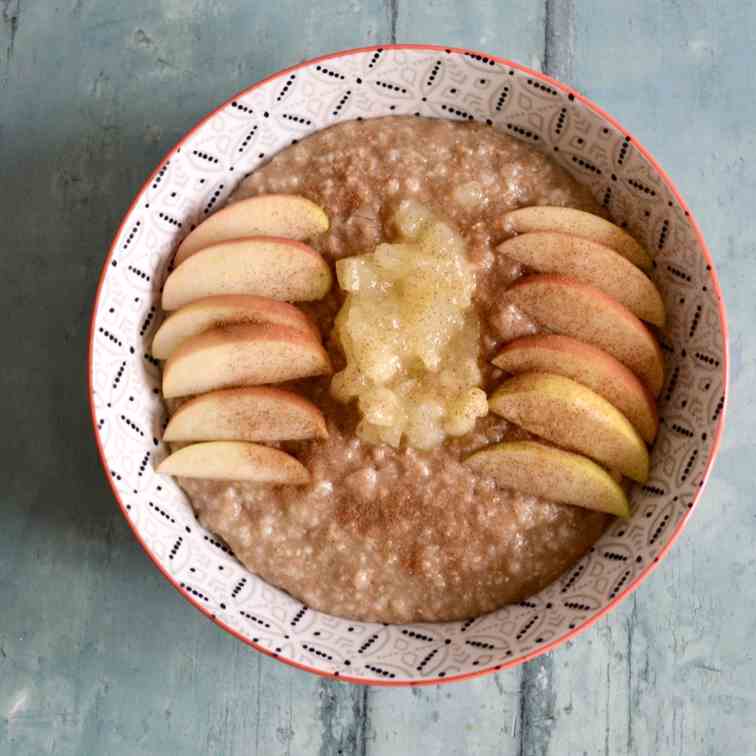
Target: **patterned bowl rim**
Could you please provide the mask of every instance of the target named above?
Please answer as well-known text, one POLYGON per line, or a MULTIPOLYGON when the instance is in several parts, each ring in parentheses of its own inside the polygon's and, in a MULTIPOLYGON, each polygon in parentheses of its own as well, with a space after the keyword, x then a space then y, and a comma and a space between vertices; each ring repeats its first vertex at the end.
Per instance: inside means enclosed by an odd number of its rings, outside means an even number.
POLYGON ((348 49, 315 57, 279 71, 234 94, 200 120, 163 156, 127 209, 112 242, 100 273, 90 321, 88 356, 88 395, 93 431, 100 461, 113 494, 137 541, 163 576, 181 596, 218 626, 257 651, 291 666, 324 677, 358 684, 397 687, 433 685, 474 679, 504 669, 510 669, 544 654, 575 638, 605 616, 635 591, 656 568, 680 536, 702 494, 720 447, 728 404, 729 366, 729 333, 723 296, 712 257, 697 221, 671 179, 653 156, 632 133, 599 106, 573 88, 545 74, 503 57, 465 48, 426 44, 384 44, 348 49), (688 516, 681 519, 668 541, 655 560, 648 564, 627 587, 598 612, 568 632, 531 652, 501 664, 450 677, 415 680, 384 681, 345 675, 337 676, 330 672, 279 656, 252 641, 222 621, 180 588, 179 583, 163 568, 127 516, 125 506, 107 471, 107 462, 96 428, 93 382, 93 364, 95 321, 105 278, 119 238, 131 213, 153 181, 161 166, 206 123, 233 101, 272 81, 317 63, 377 50, 449 51, 462 54, 482 55, 559 89, 630 137, 635 147, 653 167, 684 211, 709 266, 709 275, 717 297, 720 326, 723 339, 724 402, 700 485, 692 500, 688 516))

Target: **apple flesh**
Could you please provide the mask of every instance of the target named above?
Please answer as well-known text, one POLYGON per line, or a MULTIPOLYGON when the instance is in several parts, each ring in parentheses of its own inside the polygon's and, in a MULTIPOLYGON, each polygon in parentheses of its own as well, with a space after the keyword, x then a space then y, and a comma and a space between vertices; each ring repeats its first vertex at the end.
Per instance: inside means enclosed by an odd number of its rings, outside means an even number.
POLYGON ((466 465, 477 472, 493 479, 500 485, 508 487, 525 494, 576 506, 604 512, 626 518, 631 514, 625 491, 609 473, 591 460, 581 455, 530 441, 518 441, 497 444, 476 452, 465 460, 466 465))
POLYGON ((201 249, 219 242, 244 237, 264 235, 287 238, 302 241, 329 229, 329 221, 327 215, 318 205, 301 196, 281 194, 259 195, 229 205, 211 215, 192 231, 183 241, 179 247, 174 260, 176 266, 201 249))
POLYGON ((603 349, 628 367, 644 382, 654 396, 658 396, 664 381, 663 357, 657 341, 646 326, 625 307, 594 287, 567 277, 549 274, 539 274, 526 277, 516 282, 506 291, 505 298, 552 332, 578 339, 603 349))
POLYGON ((224 389, 202 394, 181 405, 171 418, 163 434, 163 440, 170 442, 180 442, 218 440, 256 441, 267 442, 324 438, 328 435, 323 415, 313 403, 294 393, 276 388, 265 386, 224 389))
POLYGON ((515 237, 498 246, 498 252, 538 272, 561 274, 591 284, 625 306, 638 317, 658 326, 664 326, 665 308, 658 290, 647 276, 624 257, 607 246, 584 238, 558 232, 530 232, 515 237))
POLYGON ((256 444, 236 441, 216 441, 186 446, 173 453, 159 464, 157 468, 158 473, 180 477, 222 480, 244 481, 262 484, 278 484, 303 485, 309 483, 310 477, 308 469, 292 456, 280 450, 256 444))
POLYGON ((506 213, 503 219, 506 227, 517 233, 526 233, 538 231, 552 231, 570 234, 603 244, 613 249, 635 265, 646 271, 652 270, 653 262, 646 249, 624 230, 609 221, 590 213, 571 208, 548 206, 531 206, 506 213))
POLYGON ((332 283, 332 271, 319 253, 301 242, 276 237, 252 237, 223 242, 202 249, 188 259, 168 276, 163 290, 162 305, 164 310, 174 310, 202 298, 219 295, 252 295, 287 301, 308 301, 320 299, 328 292, 332 283))
POLYGON ((489 399, 490 410, 530 432, 566 449, 584 454, 640 483, 645 483, 648 477, 649 463, 648 451, 642 439, 626 417, 606 400, 586 387, 570 379, 555 374, 530 372, 505 380, 489 399))
POLYGON ((521 338, 506 344, 492 362, 507 373, 516 374, 527 372, 548 372, 569 378, 589 388, 607 400, 627 417, 647 443, 652 443, 658 430, 658 419, 654 399, 636 376, 617 359, 601 349, 569 337, 557 335, 536 335, 521 338))
POLYGON ((222 326, 241 323, 264 323, 285 325, 320 338, 317 331, 305 314, 291 304, 263 297, 248 295, 220 295, 197 300, 173 313, 164 321, 154 336, 152 347, 152 353, 155 358, 165 360, 187 339, 218 326, 222 326))
POLYGON ((309 334, 281 325, 238 324, 210 330, 193 337, 183 343, 165 363, 163 374, 163 395, 167 398, 197 394, 222 388, 278 383, 331 372, 330 361, 321 344, 309 334))

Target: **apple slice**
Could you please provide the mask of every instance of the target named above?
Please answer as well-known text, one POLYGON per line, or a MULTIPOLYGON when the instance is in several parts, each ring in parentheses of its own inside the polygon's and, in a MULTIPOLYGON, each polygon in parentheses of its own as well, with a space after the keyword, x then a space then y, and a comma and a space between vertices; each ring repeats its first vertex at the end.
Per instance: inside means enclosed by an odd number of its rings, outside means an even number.
POLYGON ((581 453, 642 483, 647 480, 649 465, 648 451, 642 439, 626 417, 606 400, 586 387, 570 379, 550 373, 532 372, 522 374, 505 380, 489 399, 490 410, 530 432, 567 449, 581 453))
POLYGON ((224 389, 203 394, 181 405, 171 418, 163 434, 163 440, 171 442, 222 440, 259 441, 265 442, 324 438, 328 435, 324 416, 313 403, 292 392, 266 386, 224 389))
POLYGON ((322 298, 331 287, 332 277, 330 269, 319 253, 308 246, 297 241, 272 237, 251 237, 216 244, 205 248, 195 254, 169 275, 165 283, 162 298, 163 310, 173 310, 204 297, 219 295, 238 294, 263 296, 278 300, 297 301, 310 301, 322 298))
POLYGON ((563 274, 593 285, 625 306, 638 317, 659 326, 664 326, 665 308, 658 290, 648 277, 624 257, 605 245, 580 237, 558 232, 532 232, 519 235, 498 246, 498 252, 539 272, 563 274))
POLYGON ((636 376, 618 360, 601 349, 569 337, 556 335, 536 335, 521 338, 506 344, 492 362, 501 369, 512 374, 536 371, 558 374, 576 381, 591 389, 611 403, 628 418, 646 442, 652 443, 658 430, 658 419, 654 399, 636 376))
POLYGON ((514 283, 505 293, 505 298, 552 332, 573 337, 598 347, 611 354, 628 367, 646 384, 654 396, 658 396, 664 381, 663 356, 656 340, 646 326, 626 308, 596 288, 568 277, 549 274, 540 274, 526 277, 514 283))
POLYGON ((495 444, 473 454, 465 460, 465 464, 477 472, 492 478, 500 485, 511 488, 526 494, 607 513, 626 518, 630 515, 629 503, 623 489, 606 470, 584 456, 531 441, 519 441, 495 444))
POLYGON ((213 329, 193 337, 183 343, 165 363, 163 374, 163 395, 167 398, 201 393, 221 388, 277 383, 331 372, 330 361, 321 344, 310 335, 283 325, 238 324, 213 329))
POLYGON ((167 359, 179 345, 189 338, 217 326, 231 325, 237 323, 265 323, 286 325, 319 338, 318 331, 305 314, 295 307, 287 303, 267 298, 249 295, 220 295, 197 300, 170 315, 162 324, 154 336, 152 347, 152 356, 162 360, 167 359))
POLYGON ((159 464, 157 468, 158 473, 180 477, 253 482, 264 484, 281 484, 302 485, 308 483, 310 479, 309 471, 295 458, 280 450, 256 444, 236 441, 214 441, 186 446, 173 453, 159 464))
POLYGON ((653 268, 652 260, 645 248, 624 230, 612 223, 596 215, 571 208, 548 206, 532 206, 508 212, 504 216, 504 224, 517 233, 526 233, 538 231, 552 231, 566 233, 585 238, 605 245, 613 249, 631 262, 644 270, 649 271, 653 268))
POLYGON ((230 204, 208 217, 184 239, 179 247, 174 260, 176 266, 204 247, 237 238, 262 235, 287 238, 302 241, 329 229, 329 221, 327 215, 318 205, 301 196, 281 194, 272 194, 253 197, 230 204))

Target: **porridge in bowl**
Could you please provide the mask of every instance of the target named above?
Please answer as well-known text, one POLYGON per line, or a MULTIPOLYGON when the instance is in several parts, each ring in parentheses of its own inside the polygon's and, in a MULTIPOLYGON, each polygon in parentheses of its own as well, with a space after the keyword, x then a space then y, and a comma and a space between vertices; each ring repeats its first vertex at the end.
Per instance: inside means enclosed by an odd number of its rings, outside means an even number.
POLYGON ((642 481, 648 470, 647 448, 656 433, 655 395, 663 366, 654 337, 638 318, 663 323, 655 288, 640 270, 648 260, 628 235, 605 221, 590 194, 536 149, 481 124, 393 116, 336 125, 284 150, 242 182, 226 208, 198 227, 178 249, 178 266, 165 286, 176 312, 163 325, 164 393, 173 416, 165 434, 176 450, 161 469, 177 476, 203 525, 219 535, 249 569, 317 610, 345 617, 382 622, 448 621, 477 616, 537 592, 576 562, 595 543, 615 514, 628 514, 620 475, 642 481), (266 207, 245 212, 247 226, 237 220, 254 197, 266 207), (289 220, 282 233, 276 202, 289 220), (222 235, 223 216, 232 231, 222 235))

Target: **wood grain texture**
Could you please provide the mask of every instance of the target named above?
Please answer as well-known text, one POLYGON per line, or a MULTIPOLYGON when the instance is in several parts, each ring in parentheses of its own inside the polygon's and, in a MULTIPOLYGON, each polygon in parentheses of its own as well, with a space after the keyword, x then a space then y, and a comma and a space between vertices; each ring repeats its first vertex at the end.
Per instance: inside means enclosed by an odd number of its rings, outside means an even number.
POLYGON ((750 507, 750 475, 756 444, 756 417, 749 389, 756 379, 753 229, 751 205, 756 181, 748 163, 754 151, 751 29, 756 25, 756 11, 733 3, 578 2, 481 0, 472 6, 456 0, 325 0, 318 5, 298 0, 252 3, 242 0, 0 0, 0 157, 2 168, 0 247, 0 291, 7 315, 0 324, 0 338, 9 357, 0 372, 3 476, 0 537, 0 754, 376 754, 756 754, 756 664, 750 642, 756 629, 753 545, 756 523, 750 507), (618 117, 660 158, 701 220, 719 268, 730 311, 734 398, 721 458, 697 515, 667 561, 630 600, 576 641, 521 668, 463 684, 412 690, 367 689, 321 680, 256 654, 209 623, 166 584, 135 543, 112 499, 96 460, 85 397, 86 327, 101 261, 126 205, 163 153, 207 110, 227 95, 278 69, 321 52, 393 39, 469 46, 512 57, 565 78, 618 117))

